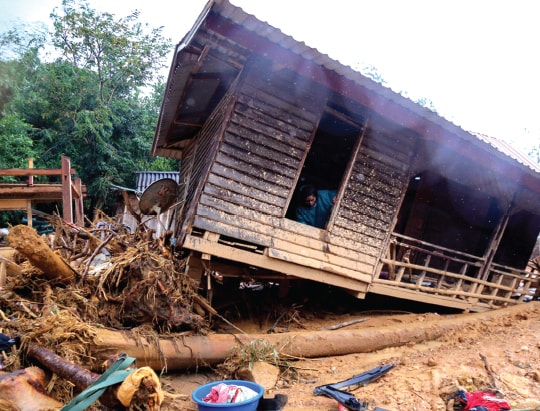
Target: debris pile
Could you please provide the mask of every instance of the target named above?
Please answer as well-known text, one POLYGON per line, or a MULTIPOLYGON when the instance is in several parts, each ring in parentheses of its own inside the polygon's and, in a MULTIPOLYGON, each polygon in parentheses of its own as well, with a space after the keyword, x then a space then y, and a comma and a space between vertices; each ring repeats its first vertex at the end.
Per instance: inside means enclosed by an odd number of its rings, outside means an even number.
MULTIPOLYGON (((0 356, 3 371, 17 380, 16 387, 8 387, 8 378, 0 378, 0 399, 12 398, 20 409, 38 409, 36 403, 21 406, 29 397, 21 387, 37 390, 34 397, 42 397, 48 408, 54 408, 59 403, 67 403, 78 393, 95 382, 114 362, 114 356, 120 352, 115 345, 122 347, 125 342, 121 331, 130 330, 130 335, 141 335, 147 343, 169 333, 206 334, 210 327, 203 310, 206 305, 203 298, 197 294, 197 286, 184 273, 183 259, 173 257, 173 249, 167 244, 168 238, 153 239, 150 231, 132 233, 101 214, 89 227, 83 228, 66 223, 60 219, 51 219, 56 231, 46 236, 40 236, 31 227, 20 225, 10 228, 6 241, 15 251, 12 258, 1 257, 0 294, 0 333, 7 339, 0 356), (48 382, 41 366, 52 379, 48 382), (103 365, 104 355, 112 358, 103 365), (7 391, 18 393, 16 397, 8 395, 7 391), (81 383, 81 372, 85 377, 81 383), (111 330, 114 336, 110 342, 111 330), (105 338, 108 347, 103 346, 105 338)), ((155 406, 155 393, 157 388, 154 383, 153 395, 147 394, 155 406)), ((140 377, 140 371, 138 379, 151 379, 151 375, 140 377)), ((145 403, 138 398, 138 407, 145 403)))

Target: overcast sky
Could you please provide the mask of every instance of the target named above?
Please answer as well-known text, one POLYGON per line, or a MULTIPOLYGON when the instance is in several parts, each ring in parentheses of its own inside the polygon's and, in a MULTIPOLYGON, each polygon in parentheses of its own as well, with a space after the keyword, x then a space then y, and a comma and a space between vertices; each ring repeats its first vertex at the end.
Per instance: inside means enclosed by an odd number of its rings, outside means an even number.
MULTIPOLYGON (((230 0, 237 6, 337 60, 354 68, 364 65, 374 66, 389 87, 414 99, 423 98, 431 100, 439 114, 468 130, 484 133, 510 141, 525 149, 540 144, 540 118, 537 99, 540 94, 540 59, 538 55, 540 36, 537 8, 539 4, 534 0, 444 0, 230 0)), ((98 11, 107 11, 121 18, 135 10, 141 11, 140 21, 147 23, 152 27, 164 26, 164 35, 177 44, 190 28, 205 4, 206 0, 89 0, 90 5, 98 11)), ((50 13, 61 4, 61 0, 0 0, 0 26, 5 27, 18 19, 26 22, 47 21, 50 13)))

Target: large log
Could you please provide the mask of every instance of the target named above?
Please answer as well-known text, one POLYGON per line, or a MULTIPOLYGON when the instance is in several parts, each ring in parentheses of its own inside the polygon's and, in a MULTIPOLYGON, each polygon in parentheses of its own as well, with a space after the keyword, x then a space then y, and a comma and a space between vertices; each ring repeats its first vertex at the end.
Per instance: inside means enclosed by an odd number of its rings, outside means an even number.
POLYGON ((45 375, 44 371, 36 367, 29 367, 24 369, 0 375, 0 410, 34 411, 39 410, 59 410, 63 404, 48 396, 45 389, 45 375))
MULTIPOLYGON (((119 409, 123 406, 128 407, 132 402, 136 403, 141 410, 157 410, 163 401, 164 397, 158 377, 150 368, 142 367, 132 371, 123 382, 112 385, 106 388, 102 395, 98 399, 100 403, 112 409, 119 409)), ((90 371, 77 364, 68 361, 42 346, 32 345, 27 349, 27 355, 37 360, 43 365, 58 376, 74 384, 80 392, 89 387, 99 379, 101 375, 90 371)), ((107 360, 111 361, 112 357, 107 360)))
POLYGON ((49 280, 56 281, 64 284, 68 284, 73 282, 75 278, 75 271, 63 258, 52 250, 49 246, 37 233, 34 229, 25 225, 18 225, 11 228, 7 237, 8 244, 26 257, 33 266, 41 270, 49 280))
MULTIPOLYGON (((35 345, 31 345, 27 351, 27 355, 39 361, 45 367, 60 377, 69 381, 74 384, 76 388, 80 391, 84 390, 96 381, 101 375, 85 369, 81 366, 68 361, 59 356, 47 349, 43 347, 35 345)), ((108 407, 113 408, 117 407, 121 405, 117 398, 113 387, 109 387, 99 399, 102 404, 108 407)))
POLYGON ((439 320, 426 321, 418 324, 400 324, 389 327, 375 327, 366 329, 343 331, 296 332, 277 334, 243 334, 181 335, 162 338, 157 341, 139 336, 135 337, 128 332, 103 329, 96 329, 99 339, 93 342, 92 353, 99 359, 105 359, 117 352, 124 352, 137 359, 137 363, 158 370, 178 370, 219 364, 231 355, 231 349, 241 344, 248 344, 253 340, 266 340, 277 348, 281 354, 296 357, 312 358, 371 352, 390 347, 400 346, 412 342, 417 343, 436 339, 450 332, 461 330, 465 327, 495 319, 515 317, 516 322, 528 312, 540 312, 540 302, 529 302, 501 309, 478 313, 453 315, 450 319, 443 317, 439 320))

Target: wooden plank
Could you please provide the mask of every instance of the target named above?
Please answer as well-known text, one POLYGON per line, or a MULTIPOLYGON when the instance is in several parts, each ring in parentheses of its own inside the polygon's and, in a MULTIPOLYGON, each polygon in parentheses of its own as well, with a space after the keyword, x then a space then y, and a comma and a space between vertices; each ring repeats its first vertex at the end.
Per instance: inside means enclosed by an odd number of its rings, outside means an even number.
POLYGON ((299 137, 303 137, 307 139, 310 136, 297 132, 294 139, 291 139, 291 132, 295 131, 294 127, 288 130, 281 130, 273 125, 267 125, 262 123, 257 120, 244 117, 234 117, 235 121, 244 128, 249 130, 252 133, 256 135, 271 136, 269 143, 275 142, 278 143, 286 143, 292 145, 301 150, 302 146, 306 144, 306 142, 302 143, 299 137))
MULTIPOLYGON (((360 259, 366 256, 374 258, 379 255, 378 246, 368 245, 372 243, 379 244, 381 239, 371 241, 362 233, 353 233, 357 236, 351 240, 344 237, 343 232, 339 227, 335 227, 331 232, 327 234, 323 242, 321 242, 321 234, 326 231, 291 220, 282 218, 281 215, 273 215, 269 212, 265 213, 241 202, 230 203, 211 196, 203 195, 198 206, 206 206, 217 211, 212 211, 201 208, 207 214, 213 214, 219 210, 234 216, 240 216, 248 220, 239 229, 240 223, 234 223, 237 228, 224 227, 228 236, 233 231, 246 241, 248 237, 254 239, 252 235, 242 232, 242 227, 249 230, 252 226, 251 221, 262 224, 268 227, 260 227, 256 239, 262 241, 261 245, 268 246, 272 245, 272 238, 282 239, 303 245, 307 247, 322 250, 330 244, 336 249, 335 253, 353 259, 360 259)), ((209 222, 204 224, 213 224, 209 222)))
POLYGON ((275 144, 261 144, 260 136, 256 136, 259 141, 253 141, 248 138, 242 137, 231 133, 230 127, 225 134, 224 142, 232 147, 245 159, 247 154, 249 157, 251 163, 251 156, 256 156, 257 160, 260 157, 260 161, 263 165, 266 161, 272 161, 283 166, 294 170, 295 172, 304 151, 296 149, 289 145, 282 144, 283 151, 275 149, 275 144))
POLYGON ((472 308, 472 304, 467 300, 461 300, 445 296, 423 293, 413 289, 406 289, 400 288, 390 285, 382 284, 377 282, 370 285, 368 292, 381 295, 421 302, 423 303, 432 304, 465 310, 469 310, 472 308))
POLYGON ((62 157, 62 195, 63 217, 64 220, 69 223, 73 223, 73 215, 72 192, 72 182, 71 177, 69 173, 70 167, 70 160, 66 157, 62 157))
MULTIPOLYGON (((269 158, 261 157, 255 153, 246 151, 240 151, 235 147, 225 142, 221 146, 216 161, 226 166, 240 170, 248 174, 258 178, 265 179, 271 178, 275 176, 285 176, 292 180, 294 179, 297 168, 278 159, 281 157, 269 158)), ((281 159, 286 158, 282 154, 281 159)))
POLYGON ((0 210, 25 210, 27 206, 27 200, 23 199, 0 199, 0 210))
POLYGON ((272 214, 281 215, 282 211, 285 206, 285 198, 281 194, 285 194, 274 189, 274 192, 270 192, 263 187, 250 185, 232 181, 226 177, 216 174, 210 174, 208 177, 208 183, 204 188, 204 193, 215 197, 224 201, 230 201, 246 208, 250 208, 254 210, 269 210, 268 214, 272 214), (263 203, 259 206, 255 203, 259 201, 263 203), (208 185, 212 185, 211 189, 208 185))
MULTIPOLYGON (((206 231, 203 236, 204 239, 210 242, 215 242, 216 244, 219 239, 220 235, 216 233, 208 231, 206 231)), ((200 256, 202 260, 210 260, 211 258, 211 254, 204 253, 200 256)))
MULTIPOLYGON (((12 176, 16 177, 19 176, 23 177, 38 176, 62 176, 63 174, 62 169, 49 169, 45 168, 41 169, 31 168, 0 168, 0 176, 12 176)), ((76 174, 76 170, 71 168, 69 170, 70 175, 76 174)))
POLYGON ((367 283, 371 281, 371 269, 367 272, 360 272, 345 268, 345 267, 333 264, 329 261, 326 262, 319 259, 313 258, 310 256, 304 256, 272 248, 268 248, 268 256, 277 259, 297 264, 306 267, 314 268, 318 270, 338 274, 349 278, 358 280, 367 283))
MULTIPOLYGON (((300 161, 305 151, 305 142, 297 143, 295 142, 296 136, 290 136, 289 139, 280 141, 273 138, 273 134, 265 137, 271 138, 271 147, 268 148, 300 161)), ((254 133, 250 130, 246 128, 241 124, 231 122, 227 129, 227 134, 228 134, 242 140, 246 141, 246 145, 248 144, 257 146, 261 146, 261 135, 258 133, 254 133)))
POLYGON ((37 201, 41 200, 45 201, 52 200, 62 200, 62 186, 59 184, 35 184, 31 186, 23 185, 13 185, 0 185, 0 198, 5 199, 15 199, 20 198, 37 201))
POLYGON ((260 212, 267 215, 277 216, 281 216, 284 205, 284 199, 267 193, 250 186, 246 186, 242 184, 231 184, 230 180, 211 174, 209 177, 208 182, 205 186, 200 201, 203 202, 208 198, 208 202, 222 201, 226 201, 241 207, 250 209, 256 212, 260 212))
POLYGON ((326 272, 277 259, 271 258, 268 256, 234 248, 217 243, 210 242, 199 237, 195 237, 188 235, 183 243, 183 247, 203 253, 207 253, 218 257, 233 261, 241 262, 247 265, 251 265, 262 268, 282 273, 293 277, 306 279, 320 282, 356 291, 362 297, 365 293, 369 283, 345 277, 336 273, 326 272))
MULTIPOLYGON (((256 101, 252 107, 257 107, 261 112, 272 114, 276 119, 281 117, 284 122, 296 128, 302 129, 309 132, 318 119, 318 115, 307 109, 305 110, 299 109, 298 100, 287 101, 285 98, 289 97, 294 99, 294 95, 289 92, 280 93, 279 87, 277 88, 266 82, 261 81, 260 75, 254 75, 242 86, 240 97, 242 103, 249 104, 256 101), (284 113, 291 113, 284 117, 284 113)), ((274 76, 272 80, 278 80, 274 76)), ((305 95, 302 101, 305 102, 305 95)), ((306 101, 306 104, 311 102, 306 101)))
POLYGON ((267 180, 262 180, 258 178, 247 175, 240 170, 235 169, 216 162, 212 165, 211 172, 223 177, 242 184, 254 187, 257 187, 262 190, 276 195, 283 192, 283 187, 277 187, 275 181, 268 175, 267 180))
MULTIPOLYGON (((334 272, 349 276, 353 278, 359 277, 363 274, 369 273, 369 278, 377 259, 373 259, 373 264, 369 265, 365 260, 348 258, 320 250, 312 249, 283 240, 278 240, 274 237, 267 235, 261 235, 260 231, 253 229, 248 221, 240 221, 233 225, 231 222, 223 223, 224 221, 208 220, 198 216, 194 223, 195 226, 206 229, 214 229, 218 230, 226 235, 276 250, 272 257, 277 258, 281 255, 289 254, 289 257, 283 257, 283 259, 289 258, 299 264, 334 272), (274 248, 274 243, 285 250, 294 250, 299 253, 305 253, 296 255, 291 252, 283 251, 274 248)), ((320 242, 320 247, 333 250, 335 249, 330 246, 320 242)), ((275 231, 278 231, 270 227, 265 228, 275 231)))
MULTIPOLYGON (((200 212, 198 217, 202 217, 204 208, 208 206, 225 214, 219 215, 220 221, 224 226, 228 225, 235 226, 248 232, 253 231, 260 241, 262 235, 266 240, 262 243, 257 244, 279 248, 285 250, 298 247, 298 255, 312 249, 321 258, 325 258, 323 254, 325 252, 354 261, 359 261, 365 264, 374 264, 376 259, 372 256, 359 252, 357 244, 350 244, 349 248, 338 245, 333 242, 335 235, 327 233, 321 238, 323 230, 293 221, 285 222, 280 218, 262 215, 248 208, 234 207, 214 199, 205 198, 205 201, 200 204, 200 212)), ((212 218, 217 224, 218 220, 209 216, 211 212, 207 211, 207 218, 212 218)))

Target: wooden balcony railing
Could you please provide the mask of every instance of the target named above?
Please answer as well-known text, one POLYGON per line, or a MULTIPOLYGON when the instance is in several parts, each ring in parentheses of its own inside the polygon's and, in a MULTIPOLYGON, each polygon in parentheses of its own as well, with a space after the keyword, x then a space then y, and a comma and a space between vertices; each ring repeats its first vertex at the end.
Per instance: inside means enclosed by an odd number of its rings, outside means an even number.
POLYGON ((428 294, 466 300, 474 307, 496 308, 538 298, 538 278, 533 274, 527 271, 492 263, 489 267, 485 267, 486 261, 481 257, 442 247, 399 234, 393 233, 387 258, 382 258, 382 269, 378 277, 374 279, 374 283, 379 283, 428 294))

